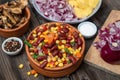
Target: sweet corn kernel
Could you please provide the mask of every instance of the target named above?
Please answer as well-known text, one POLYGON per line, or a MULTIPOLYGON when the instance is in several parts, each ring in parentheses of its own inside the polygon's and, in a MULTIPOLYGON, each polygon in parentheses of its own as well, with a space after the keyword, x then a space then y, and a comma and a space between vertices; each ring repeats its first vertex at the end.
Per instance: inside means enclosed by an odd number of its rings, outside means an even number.
POLYGON ((66 53, 65 54, 64 52, 63 57, 66 58, 66 53))
POLYGON ((52 32, 57 33, 56 29, 55 31, 52 32))
POLYGON ((33 33, 33 37, 36 37, 38 35, 34 34, 33 33))
POLYGON ((65 58, 62 58, 63 63, 65 60, 65 58))
POLYGON ((58 56, 54 56, 56 57, 57 60, 58 58, 58 56))
POLYGON ((61 46, 58 46, 58 49, 62 49, 61 46))
POLYGON ((50 67, 50 64, 48 62, 47 67, 50 67))
POLYGON ((33 75, 35 76, 33 77, 38 77, 38 73, 37 73, 33 75))
POLYGON ((64 45, 61 45, 61 48, 64 49, 65 48, 64 45))
POLYGON ((40 37, 46 37, 44 35, 40 35, 40 37))
POLYGON ((60 41, 58 40, 56 40, 57 45, 60 41))
POLYGON ((38 35, 42 34, 40 33, 42 32, 38 32, 38 35))
POLYGON ((55 65, 58 65, 58 62, 56 60, 55 65))
POLYGON ((22 64, 20 64, 19 67, 21 69, 25 66, 22 64))
POLYGON ((29 70, 27 73, 28 76, 31 74, 29 70))
POLYGON ((79 47, 78 49, 80 52, 81 48, 81 47, 79 47))
POLYGON ((61 67, 63 66, 63 63, 59 63, 58 66, 61 67))
POLYGON ((66 44, 66 40, 62 40, 62 43, 66 44))
POLYGON ((33 55, 35 53, 31 52, 30 51, 30 55, 33 55))
POLYGON ((44 36, 45 35, 49 33, 48 29, 47 31, 43 32, 44 36))
POLYGON ((54 57, 53 56, 52 61, 55 61, 58 60, 54 57))
POLYGON ((34 29, 33 33, 36 34, 36 31, 34 29))
POLYGON ((45 43, 49 41, 45 39, 44 41, 45 43))
POLYGON ((69 42, 74 42, 74 37, 73 39, 69 42))
POLYGON ((60 59, 58 59, 58 62, 61 63, 63 61, 60 59))
POLYGON ((53 64, 50 64, 51 69, 53 66, 54 68, 53 64))
POLYGON ((51 56, 52 56, 52 53, 48 52, 48 55, 51 56))
POLYGON ((42 43, 41 43, 37 46, 41 47, 42 45, 42 43))
POLYGON ((49 62, 52 60, 49 56, 47 59, 48 63, 49 62))
POLYGON ((65 52, 64 48, 63 47, 62 52, 65 52))

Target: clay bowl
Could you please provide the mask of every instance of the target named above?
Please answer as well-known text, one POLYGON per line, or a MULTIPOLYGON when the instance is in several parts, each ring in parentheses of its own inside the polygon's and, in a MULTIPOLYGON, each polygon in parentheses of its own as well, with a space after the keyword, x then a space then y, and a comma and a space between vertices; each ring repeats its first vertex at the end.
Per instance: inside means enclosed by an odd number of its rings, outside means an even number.
MULTIPOLYGON (((29 49, 27 45, 25 45, 26 52, 28 57, 28 59, 30 63, 30 64, 33 68, 34 69, 39 73, 45 76, 50 77, 62 77, 70 74, 76 70, 80 65, 82 61, 84 53, 85 47, 85 41, 83 37, 81 35, 81 39, 83 43, 82 46, 81 54, 82 56, 78 59, 77 59, 76 63, 73 64, 71 63, 62 67, 58 67, 52 68, 47 67, 43 68, 43 69, 39 67, 41 65, 39 63, 34 60, 31 56, 29 52, 29 49)), ((78 32, 78 30, 72 26, 68 24, 68 25, 78 32)), ((43 25, 48 24, 46 23, 44 24, 43 24, 39 26, 34 29, 35 30, 39 27, 43 25)), ((32 33, 32 31, 27 38, 28 40, 29 38, 32 33)), ((50 22, 53 23, 57 23, 55 22, 50 22)))
MULTIPOLYGON (((0 28, 0 36, 5 37, 15 37, 23 35, 27 30, 29 26, 30 15, 30 11, 28 7, 26 7, 23 12, 25 12, 26 17, 26 21, 18 27, 13 29, 8 29, 10 30, 0 28)), ((0 6, 1 8, 2 6, 3 5, 0 6)))

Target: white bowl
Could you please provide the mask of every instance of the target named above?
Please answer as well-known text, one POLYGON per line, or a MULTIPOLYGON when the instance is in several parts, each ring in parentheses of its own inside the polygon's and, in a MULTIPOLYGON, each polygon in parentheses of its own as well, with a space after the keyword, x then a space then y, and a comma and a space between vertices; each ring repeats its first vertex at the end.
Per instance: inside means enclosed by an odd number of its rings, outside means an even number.
POLYGON ((20 53, 21 49, 22 51, 23 44, 22 40, 16 37, 11 37, 3 41, 2 45, 2 49, 6 54, 11 55, 18 55, 16 54, 20 53), (11 40, 12 39, 19 41, 21 45, 20 48, 13 52, 9 52, 4 49, 5 43, 11 40))
POLYGON ((90 38, 94 36, 95 35, 97 31, 97 26, 93 23, 88 21, 84 21, 86 22, 83 22, 78 25, 78 29, 82 35, 86 38, 90 38))
POLYGON ((50 21, 61 22, 63 22, 73 24, 79 23, 88 19, 94 15, 99 9, 102 3, 102 0, 99 0, 99 2, 97 6, 90 15, 82 19, 75 21, 60 21, 52 19, 49 18, 45 16, 41 13, 39 9, 40 9, 38 5, 36 4, 36 0, 31 0, 32 3, 35 9, 41 16, 50 21))

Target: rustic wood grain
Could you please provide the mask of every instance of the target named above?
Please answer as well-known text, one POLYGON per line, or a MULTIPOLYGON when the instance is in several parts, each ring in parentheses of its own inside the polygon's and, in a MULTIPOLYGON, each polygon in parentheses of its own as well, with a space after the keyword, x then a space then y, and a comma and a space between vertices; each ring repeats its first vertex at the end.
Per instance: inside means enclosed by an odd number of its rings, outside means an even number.
MULTIPOLYGON (((120 76, 116 76, 108 73, 102 70, 99 70, 99 69, 88 65, 83 62, 81 66, 75 72, 70 75, 60 78, 51 78, 45 77, 39 74, 38 78, 34 78, 33 76, 27 76, 26 73, 32 68, 29 65, 25 50, 24 47, 20 54, 16 56, 9 56, 4 53, 3 52, 0 47, 0 80, 120 80, 120 76), (18 69, 18 65, 21 63, 25 64, 23 69, 18 69)), ((119 10, 120 10, 120 1, 118 0, 103 0, 102 6, 101 7, 97 13, 87 21, 93 21, 98 27, 98 29, 100 29, 102 25, 103 25, 105 21, 112 9, 119 10)), ((30 26, 29 30, 23 36, 19 37, 23 40, 25 40, 25 39, 30 32, 32 30, 37 26, 43 23, 48 22, 48 21, 41 17, 35 10, 31 4, 32 3, 29 3, 29 7, 31 11, 31 15, 30 26)), ((93 41, 95 37, 92 38, 87 40, 86 41, 86 46, 85 53, 87 52, 93 41)), ((12 0, 0 0, 0 4, 4 3, 12 0)), ((1 45, 4 39, 6 38, 0 37, 0 43, 1 45)), ((78 24, 72 25, 76 27, 77 27, 78 24)))

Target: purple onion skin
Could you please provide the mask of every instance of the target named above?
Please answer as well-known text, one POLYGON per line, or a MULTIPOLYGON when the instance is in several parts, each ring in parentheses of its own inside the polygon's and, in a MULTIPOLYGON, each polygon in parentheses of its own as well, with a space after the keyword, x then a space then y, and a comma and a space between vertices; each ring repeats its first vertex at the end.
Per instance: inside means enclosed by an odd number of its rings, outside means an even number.
POLYGON ((112 63, 116 62, 120 60, 120 51, 115 51, 111 50, 108 44, 108 42, 101 50, 100 54, 104 61, 109 62, 107 63, 112 63))

